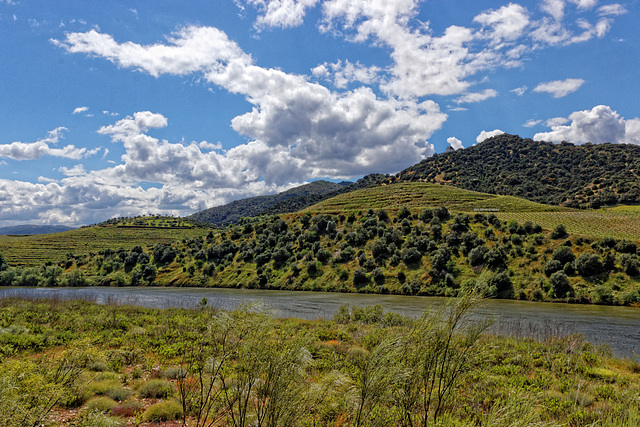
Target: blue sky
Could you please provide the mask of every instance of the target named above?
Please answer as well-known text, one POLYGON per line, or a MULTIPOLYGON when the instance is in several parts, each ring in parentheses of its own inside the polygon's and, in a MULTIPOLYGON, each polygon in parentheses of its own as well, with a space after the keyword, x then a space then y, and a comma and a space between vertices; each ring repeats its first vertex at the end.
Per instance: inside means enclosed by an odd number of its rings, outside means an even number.
POLYGON ((637 0, 618 2, 599 0, 488 1, 348 0, 275 0, 55 2, 20 0, 0 0, 0 226, 27 223, 85 225, 118 216, 158 213, 182 216, 239 198, 278 192, 316 179, 354 179, 369 173, 394 173, 452 145, 461 150, 501 131, 546 141, 640 143, 638 68, 640 59, 637 0))

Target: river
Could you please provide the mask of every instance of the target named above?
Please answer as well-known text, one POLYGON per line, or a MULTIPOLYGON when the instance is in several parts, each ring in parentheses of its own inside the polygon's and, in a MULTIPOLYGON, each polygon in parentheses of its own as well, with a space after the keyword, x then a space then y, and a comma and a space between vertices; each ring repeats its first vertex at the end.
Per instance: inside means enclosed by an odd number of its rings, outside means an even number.
MULTIPOLYGON (((154 308, 167 308, 171 307, 194 308, 206 297, 209 306, 224 309, 233 309, 245 303, 263 303, 278 317, 293 317, 311 320, 323 318, 330 319, 344 303, 356 306, 380 305, 386 310, 416 317, 426 310, 436 309, 447 302, 446 298, 311 292, 234 289, 140 287, 108 288, 97 287, 75 288, 16 288, 0 287, 0 298, 15 297, 62 299, 83 299, 103 304, 128 304, 154 308)), ((597 345, 604 344, 609 345, 615 355, 640 360, 640 308, 550 303, 507 300, 486 300, 473 311, 473 319, 494 318, 493 332, 542 339, 552 334, 563 334, 580 333, 589 341, 597 345)))

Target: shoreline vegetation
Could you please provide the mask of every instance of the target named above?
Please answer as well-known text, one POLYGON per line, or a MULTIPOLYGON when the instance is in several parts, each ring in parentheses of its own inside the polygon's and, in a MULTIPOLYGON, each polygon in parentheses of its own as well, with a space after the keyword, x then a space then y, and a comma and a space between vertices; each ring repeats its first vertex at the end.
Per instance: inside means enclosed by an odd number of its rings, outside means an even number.
MULTIPOLYGON (((171 221, 158 217, 113 220, 98 226, 51 236, 9 240, 0 245, 6 257, 0 259, 0 286, 155 286, 239 288, 347 292, 454 297, 468 289, 482 288, 483 297, 494 298, 613 305, 640 306, 640 262, 638 245, 634 240, 605 237, 597 237, 571 232, 562 224, 549 225, 536 215, 537 204, 512 197, 493 196, 439 185, 419 183, 403 183, 384 186, 384 190, 366 189, 341 195, 298 213, 242 219, 236 224, 217 229, 202 228, 180 223, 181 229, 164 229, 171 221), (30 250, 41 243, 42 256, 29 259, 30 250), (523 215, 524 221, 500 219, 504 215, 523 215), (472 212, 477 206, 501 210, 497 212, 472 212), (58 251, 53 260, 48 253, 55 247, 58 251), (62 255, 59 248, 70 248, 62 255), (365 211, 359 206, 374 206, 365 211), (20 259, 27 264, 17 266, 20 259)), ((598 215, 584 225, 594 231, 603 219, 598 215)), ((557 214, 548 209, 565 209, 548 207, 541 214, 557 214)))
POLYGON ((209 308, 204 299, 198 309, 150 309, 132 306, 100 305, 86 301, 0 299, 0 417, 5 425, 148 426, 167 421, 172 425, 205 426, 217 425, 358 426, 486 425, 499 426, 527 425, 634 426, 640 422, 640 362, 613 357, 606 346, 594 346, 578 335, 564 335, 551 330, 534 338, 512 337, 487 334, 488 323, 471 322, 468 312, 481 302, 477 294, 463 294, 442 308, 415 319, 384 311, 378 306, 360 308, 344 305, 332 320, 275 319, 258 306, 244 306, 231 312, 209 308))

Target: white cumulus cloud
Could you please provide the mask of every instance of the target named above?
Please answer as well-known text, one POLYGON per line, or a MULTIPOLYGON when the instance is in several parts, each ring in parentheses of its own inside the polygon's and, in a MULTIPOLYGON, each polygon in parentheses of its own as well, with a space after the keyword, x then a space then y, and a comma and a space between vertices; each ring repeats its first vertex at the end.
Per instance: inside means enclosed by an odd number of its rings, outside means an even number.
POLYGON ((506 41, 514 41, 522 36, 530 22, 527 9, 520 5, 511 3, 508 5, 504 6, 497 10, 491 10, 478 15, 474 18, 474 22, 478 22, 484 27, 488 37, 492 40, 492 44, 497 45, 506 41))
POLYGON ((307 9, 316 5, 320 0, 236 0, 236 5, 242 8, 244 4, 250 5, 258 9, 259 14, 254 25, 256 29, 260 30, 266 28, 289 28, 298 26, 302 24, 307 9))
POLYGON ((475 93, 467 93, 459 97, 453 101, 458 104, 467 103, 474 103, 481 102, 488 99, 493 98, 498 96, 498 92, 493 89, 487 89, 483 91, 475 93))
MULTIPOLYGON (((291 166, 283 171, 272 168, 256 169, 266 181, 279 183, 306 178, 329 177, 343 178, 360 175, 371 171, 394 172, 433 154, 433 147, 425 141, 439 128, 447 117, 433 101, 381 99, 370 88, 360 87, 350 91, 334 92, 302 75, 288 74, 281 70, 260 67, 220 30, 204 27, 187 27, 174 34, 169 40, 169 45, 140 45, 130 42, 118 44, 111 36, 94 32, 67 34, 65 41, 55 43, 71 52, 79 52, 101 56, 123 67, 133 68, 153 75, 201 73, 206 80, 223 88, 232 93, 243 95, 255 108, 231 120, 233 129, 253 140, 253 144, 236 149, 253 155, 257 149, 264 156, 273 156, 272 163, 282 162, 291 166), (288 178, 284 175, 286 170, 291 174, 288 178)), ((123 131, 140 129, 138 117, 101 130, 120 138, 123 131)))
POLYGON ((313 75, 319 78, 323 78, 332 81, 337 88, 346 88, 349 83, 355 82, 359 82, 367 84, 371 84, 377 82, 382 69, 376 66, 369 67, 362 65, 358 62, 354 64, 347 60, 341 61, 334 63, 324 63, 312 69, 313 75))
POLYGON ((462 142, 462 141, 457 138, 453 137, 449 137, 448 139, 447 137, 447 142, 452 148, 456 150, 464 148, 462 142))
POLYGON ((492 131, 484 131, 486 130, 481 131, 479 135, 477 136, 476 141, 478 143, 482 142, 487 139, 498 135, 504 134, 505 132, 501 130, 497 129, 496 129, 492 131))
POLYGON ((542 121, 542 120, 535 119, 531 119, 529 120, 523 124, 523 127, 531 128, 536 126, 543 122, 542 121))
POLYGON ((582 144, 587 142, 596 143, 624 143, 640 145, 640 118, 625 119, 607 105, 600 105, 589 110, 577 111, 568 116, 564 123, 571 121, 569 125, 557 124, 551 126, 551 132, 536 133, 533 139, 556 142, 566 141, 576 144, 582 144))
POLYGON ((533 90, 536 92, 550 93, 555 98, 560 98, 565 96, 578 90, 585 82, 583 79, 576 79, 568 78, 570 79, 546 82, 538 84, 533 90))
POLYGON ((64 127, 58 127, 48 133, 48 136, 35 142, 27 143, 18 141, 7 144, 0 144, 0 157, 10 158, 16 160, 34 160, 39 159, 44 156, 49 156, 62 157, 77 160, 95 153, 90 152, 85 148, 78 148, 73 145, 68 145, 61 148, 55 148, 51 146, 56 144, 63 138, 63 134, 68 129, 64 127))

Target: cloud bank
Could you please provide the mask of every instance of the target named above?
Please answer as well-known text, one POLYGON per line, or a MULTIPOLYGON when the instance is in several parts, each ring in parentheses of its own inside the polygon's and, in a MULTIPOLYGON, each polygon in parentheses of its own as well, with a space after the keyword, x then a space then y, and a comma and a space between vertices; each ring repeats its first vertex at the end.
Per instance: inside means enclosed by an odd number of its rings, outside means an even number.
POLYGON ((556 118, 549 123, 552 130, 548 132, 536 133, 533 140, 558 142, 565 141, 577 144, 582 144, 587 142, 596 143, 623 143, 640 145, 640 118, 625 119, 607 105, 599 105, 589 110, 577 111, 569 115, 568 119, 556 118), (564 125, 567 121, 571 124, 564 125))

